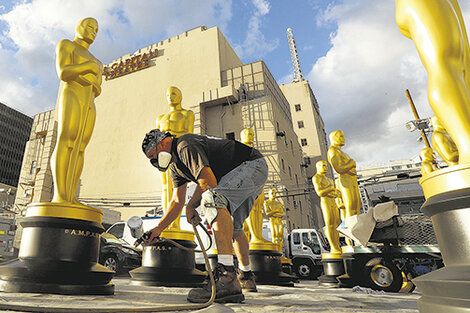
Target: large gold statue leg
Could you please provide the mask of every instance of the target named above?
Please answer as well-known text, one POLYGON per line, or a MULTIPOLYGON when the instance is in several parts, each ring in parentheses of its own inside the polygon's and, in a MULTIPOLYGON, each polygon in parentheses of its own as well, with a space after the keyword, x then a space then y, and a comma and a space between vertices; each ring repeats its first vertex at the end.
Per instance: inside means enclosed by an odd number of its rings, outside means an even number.
MULTIPOLYGON (((344 218, 346 218, 357 214, 354 209, 354 204, 353 195, 349 187, 343 185, 343 184, 341 180, 339 185, 341 192, 343 196, 344 210, 344 218)), ((352 246, 353 242, 350 238, 346 237, 345 241, 347 245, 352 246)))
POLYGON ((459 163, 470 163, 470 105, 469 78, 465 70, 470 67, 468 39, 460 10, 457 1, 453 0, 443 1, 435 1, 419 0, 409 1, 397 0, 396 19, 402 33, 414 41, 421 60, 428 72, 428 97, 432 108, 456 143, 459 151, 459 163))
POLYGON ((76 193, 83 168, 84 162, 84 155, 85 149, 89 142, 91 138, 93 131, 95 123, 96 117, 96 108, 93 102, 86 106, 88 107, 84 111, 89 110, 85 114, 88 116, 84 122, 83 130, 82 128, 81 131, 83 135, 80 142, 77 146, 79 150, 78 151, 76 162, 76 166, 74 170, 70 185, 71 185, 70 196, 73 203, 80 204, 76 197, 76 193))
POLYGON ((80 102, 70 86, 65 86, 59 100, 62 105, 58 106, 59 133, 56 147, 51 157, 51 166, 53 174, 56 178, 56 181, 54 185, 54 197, 52 202, 70 202, 71 200, 68 194, 69 187, 67 178, 71 164, 71 159, 73 151, 74 143, 79 133, 80 123, 78 118, 70 118, 73 116, 80 116, 80 102))
MULTIPOLYGON (((341 249, 339 245, 339 234, 336 228, 339 223, 339 214, 338 210, 335 205, 328 206, 324 205, 325 208, 329 207, 334 208, 328 211, 322 210, 323 217, 325 222, 325 235, 331 245, 330 249, 330 253, 335 254, 340 254, 342 253, 341 249)), ((335 201, 333 200, 325 199, 327 200, 322 199, 322 201, 335 201)))

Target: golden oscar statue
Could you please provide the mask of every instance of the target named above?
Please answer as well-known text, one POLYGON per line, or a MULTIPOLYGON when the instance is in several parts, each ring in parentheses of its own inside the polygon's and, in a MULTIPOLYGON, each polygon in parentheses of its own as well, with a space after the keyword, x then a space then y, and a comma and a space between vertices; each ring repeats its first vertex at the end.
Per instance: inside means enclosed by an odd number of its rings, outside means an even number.
POLYGON ((422 162, 421 169, 421 173, 423 176, 434 171, 438 169, 436 165, 436 160, 434 155, 434 151, 430 148, 425 148, 420 151, 420 155, 422 162))
MULTIPOLYGON (((278 251, 276 244, 263 238, 262 234, 263 220, 264 192, 262 192, 255 201, 252 209, 247 219, 244 224, 244 232, 248 224, 250 235, 246 238, 250 238, 249 245, 249 255, 251 267, 255 275, 256 284, 270 284, 288 286, 293 286, 293 282, 295 277, 284 273, 282 269, 282 252, 278 251)), ((248 146, 252 147, 254 143, 255 134, 252 128, 245 128, 240 132, 241 142, 248 146)))
POLYGON ((431 123, 433 127, 432 142, 433 147, 436 151, 449 166, 458 165, 459 153, 457 147, 452 139, 442 124, 436 116, 431 117, 431 123))
POLYGON ((470 289, 470 230, 468 223, 470 212, 470 49, 464 20, 457 0, 396 0, 396 22, 402 34, 413 40, 421 60, 428 73, 428 98, 431 106, 437 117, 455 143, 459 153, 457 165, 439 169, 423 175, 420 181, 426 200, 421 210, 431 218, 445 267, 412 280, 424 295, 418 301, 419 312, 448 313, 468 312, 470 308, 470 293, 461 291, 470 289))
POLYGON ((76 191, 84 163, 84 152, 93 132, 96 112, 94 102, 95 97, 100 96, 103 70, 102 63, 89 52, 88 48, 94 41, 98 31, 98 22, 93 18, 84 18, 76 27, 76 35, 73 41, 65 39, 59 42, 56 51, 57 55, 56 70, 61 81, 56 109, 58 116, 58 137, 55 149, 51 159, 51 165, 54 184, 54 195, 51 203, 31 203, 27 209, 26 218, 22 221, 23 231, 19 255, 20 265, 9 271, 7 267, 0 268, 0 275, 4 281, 0 284, 2 291, 40 292, 76 294, 114 294, 114 285, 109 283, 114 273, 98 263, 100 235, 104 230, 101 224, 102 211, 79 203, 76 196, 76 191))
POLYGON ((339 287, 339 282, 336 278, 344 273, 344 268, 342 256, 342 251, 339 242, 339 233, 336 229, 340 223, 339 210, 335 200, 342 195, 335 187, 333 180, 327 177, 328 165, 326 161, 321 160, 316 163, 316 173, 312 178, 312 182, 315 190, 320 199, 320 203, 325 224, 325 235, 330 245, 330 253, 322 253, 323 275, 319 277, 319 284, 323 286, 334 287, 339 287))
POLYGON ((320 202, 323 216, 326 226, 325 236, 330 244, 330 254, 340 256, 341 254, 341 249, 339 243, 339 234, 336 229, 340 223, 339 210, 336 204, 336 198, 340 195, 334 185, 333 181, 325 175, 328 169, 327 161, 321 160, 316 163, 317 173, 313 176, 312 181, 314 187, 317 194, 320 198, 320 202))
POLYGON ((331 145, 328 151, 328 161, 339 175, 339 185, 345 207, 346 217, 360 214, 360 206, 361 204, 357 180, 356 165, 355 161, 344 152, 341 149, 345 142, 345 138, 343 132, 339 130, 330 133, 329 137, 331 145))
MULTIPOLYGON (((194 129, 194 113, 190 110, 183 109, 181 104, 182 100, 182 96, 181 91, 176 87, 172 86, 167 89, 167 100, 170 108, 169 112, 161 115, 157 118, 156 127, 162 131, 166 131, 178 137, 187 133, 193 133, 194 129)), ((194 240, 194 236, 191 232, 181 231, 180 224, 180 216, 161 234, 164 238, 179 239, 194 240)), ((170 177, 169 176, 169 169, 165 172, 161 173, 162 189, 162 202, 165 213, 172 197, 173 189, 170 177)))
MULTIPOLYGON (((142 260, 142 266, 129 272, 132 278, 132 285, 185 287, 192 286, 200 286, 207 274, 195 268, 195 247, 193 231, 187 231, 180 228, 180 214, 171 225, 161 233, 161 237, 168 238, 179 244, 176 246, 170 245, 165 241, 159 241, 149 244, 143 245, 142 260)), ((194 113, 189 110, 183 109, 181 104, 182 100, 182 92, 176 87, 172 86, 167 89, 166 97, 171 111, 159 116, 156 121, 157 128, 164 132, 168 132, 177 137, 193 132, 194 128, 194 113)), ((172 198, 173 190, 170 174, 170 170, 161 173, 162 191, 161 203, 165 212, 168 210, 169 204, 172 198)))
MULTIPOLYGON (((271 242, 263 238, 262 233, 263 214, 262 213, 264 201, 265 197, 264 192, 259 195, 254 204, 247 221, 246 221, 250 230, 250 249, 255 250, 275 250, 275 245, 271 242)), ((241 133, 241 142, 248 146, 252 147, 254 142, 254 131, 250 128, 244 128, 241 133)))
POLYGON ((283 243, 283 230, 282 217, 284 216, 284 212, 282 203, 276 199, 276 194, 277 194, 275 189, 270 189, 268 193, 268 199, 264 203, 264 210, 266 215, 269 219, 271 230, 273 243, 276 245, 278 251, 282 253, 283 243))

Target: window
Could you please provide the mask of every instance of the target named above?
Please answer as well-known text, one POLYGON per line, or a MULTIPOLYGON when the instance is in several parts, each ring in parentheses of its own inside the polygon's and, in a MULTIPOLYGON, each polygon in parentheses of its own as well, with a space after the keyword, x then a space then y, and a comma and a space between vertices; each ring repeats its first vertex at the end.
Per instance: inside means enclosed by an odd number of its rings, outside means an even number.
POLYGON ((113 235, 118 238, 122 238, 123 236, 124 231, 125 223, 116 223, 118 224, 114 224, 107 232, 113 235))
POLYGON ((296 104, 295 107, 295 111, 298 112, 296 111, 301 111, 301 105, 300 104, 296 104))
POLYGON ((296 185, 298 185, 298 177, 296 173, 295 176, 296 185))
POLYGON ((306 146, 307 144, 307 139, 306 138, 302 138, 301 141, 301 146, 306 146))
POLYGON ((30 174, 32 175, 33 173, 34 175, 37 167, 37 161, 35 160, 33 160, 31 164, 30 174))
POLYGON ((289 166, 288 165, 289 177, 292 178, 291 167, 289 166))
POLYGON ((304 122, 302 121, 298 121, 298 128, 304 128, 304 122))
POLYGON ((283 172, 285 169, 284 161, 282 158, 281 160, 281 165, 283 172))
POLYGON ((300 234, 298 233, 293 233, 293 243, 296 244, 300 244, 300 234))
POLYGON ((309 165, 311 164, 311 160, 310 157, 304 157, 304 164, 309 165))

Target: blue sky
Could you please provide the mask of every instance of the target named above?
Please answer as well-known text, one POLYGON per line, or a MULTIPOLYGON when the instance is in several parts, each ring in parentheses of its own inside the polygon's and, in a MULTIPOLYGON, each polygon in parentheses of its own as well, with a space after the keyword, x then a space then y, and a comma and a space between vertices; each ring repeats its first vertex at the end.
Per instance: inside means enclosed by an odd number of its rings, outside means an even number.
MULTIPOLYGON (((422 118, 433 115, 426 97, 427 77, 412 41, 401 35, 395 22, 394 0, 153 0, 0 0, 0 101, 30 116, 54 108, 59 82, 55 70, 55 45, 63 38, 73 39, 76 22, 89 15, 97 18, 100 28, 96 41, 89 50, 105 64, 117 58, 200 25, 218 26, 244 63, 263 59, 278 83, 289 83, 292 78, 292 67, 285 29, 291 27, 295 37, 303 76, 309 81, 318 101, 327 133, 342 128, 346 137, 345 151, 355 159, 360 167, 384 164, 388 161, 415 157, 424 146, 416 141, 418 135, 407 131, 403 125, 413 118, 403 90, 409 88, 422 118)), ((459 1, 467 23, 470 19, 470 1, 459 1)))

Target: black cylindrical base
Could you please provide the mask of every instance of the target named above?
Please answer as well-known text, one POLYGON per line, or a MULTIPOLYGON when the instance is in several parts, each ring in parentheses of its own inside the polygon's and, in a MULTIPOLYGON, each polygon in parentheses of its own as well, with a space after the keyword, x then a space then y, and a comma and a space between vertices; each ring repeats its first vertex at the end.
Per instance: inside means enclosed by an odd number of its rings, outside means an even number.
POLYGON ((319 277, 319 285, 321 286, 335 288, 339 287, 339 282, 337 278, 345 273, 344 269, 343 258, 326 258, 321 261, 322 262, 324 274, 319 277))
POLYGON ((142 261, 142 266, 129 272, 132 278, 132 284, 137 285, 158 286, 181 287, 195 287, 200 286, 207 275, 203 272, 195 268, 195 262, 194 249, 196 246, 193 241, 185 240, 173 240, 187 248, 178 247, 168 241, 157 242, 155 244, 144 246, 142 261))
POLYGON ((71 294, 93 294, 108 295, 114 293, 114 285, 110 283, 114 272, 97 263, 99 251, 99 235, 104 230, 100 224, 94 222, 75 219, 48 217, 27 217, 20 223, 24 227, 19 255, 19 259, 3 264, 0 268, 0 290, 8 292, 29 292, 71 294))
POLYGON ((443 259, 445 267, 414 279, 413 282, 423 294, 418 303, 420 312, 447 313, 470 313, 470 229, 467 224, 470 219, 470 188, 439 194, 431 197, 426 201, 421 209, 425 214, 431 218, 443 259))
POLYGON ((255 280, 257 284, 261 284, 285 286, 294 287, 294 282, 298 281, 297 277, 284 273, 282 269, 281 258, 282 254, 280 252, 273 250, 249 250, 250 259, 250 263, 255 276, 255 280))

